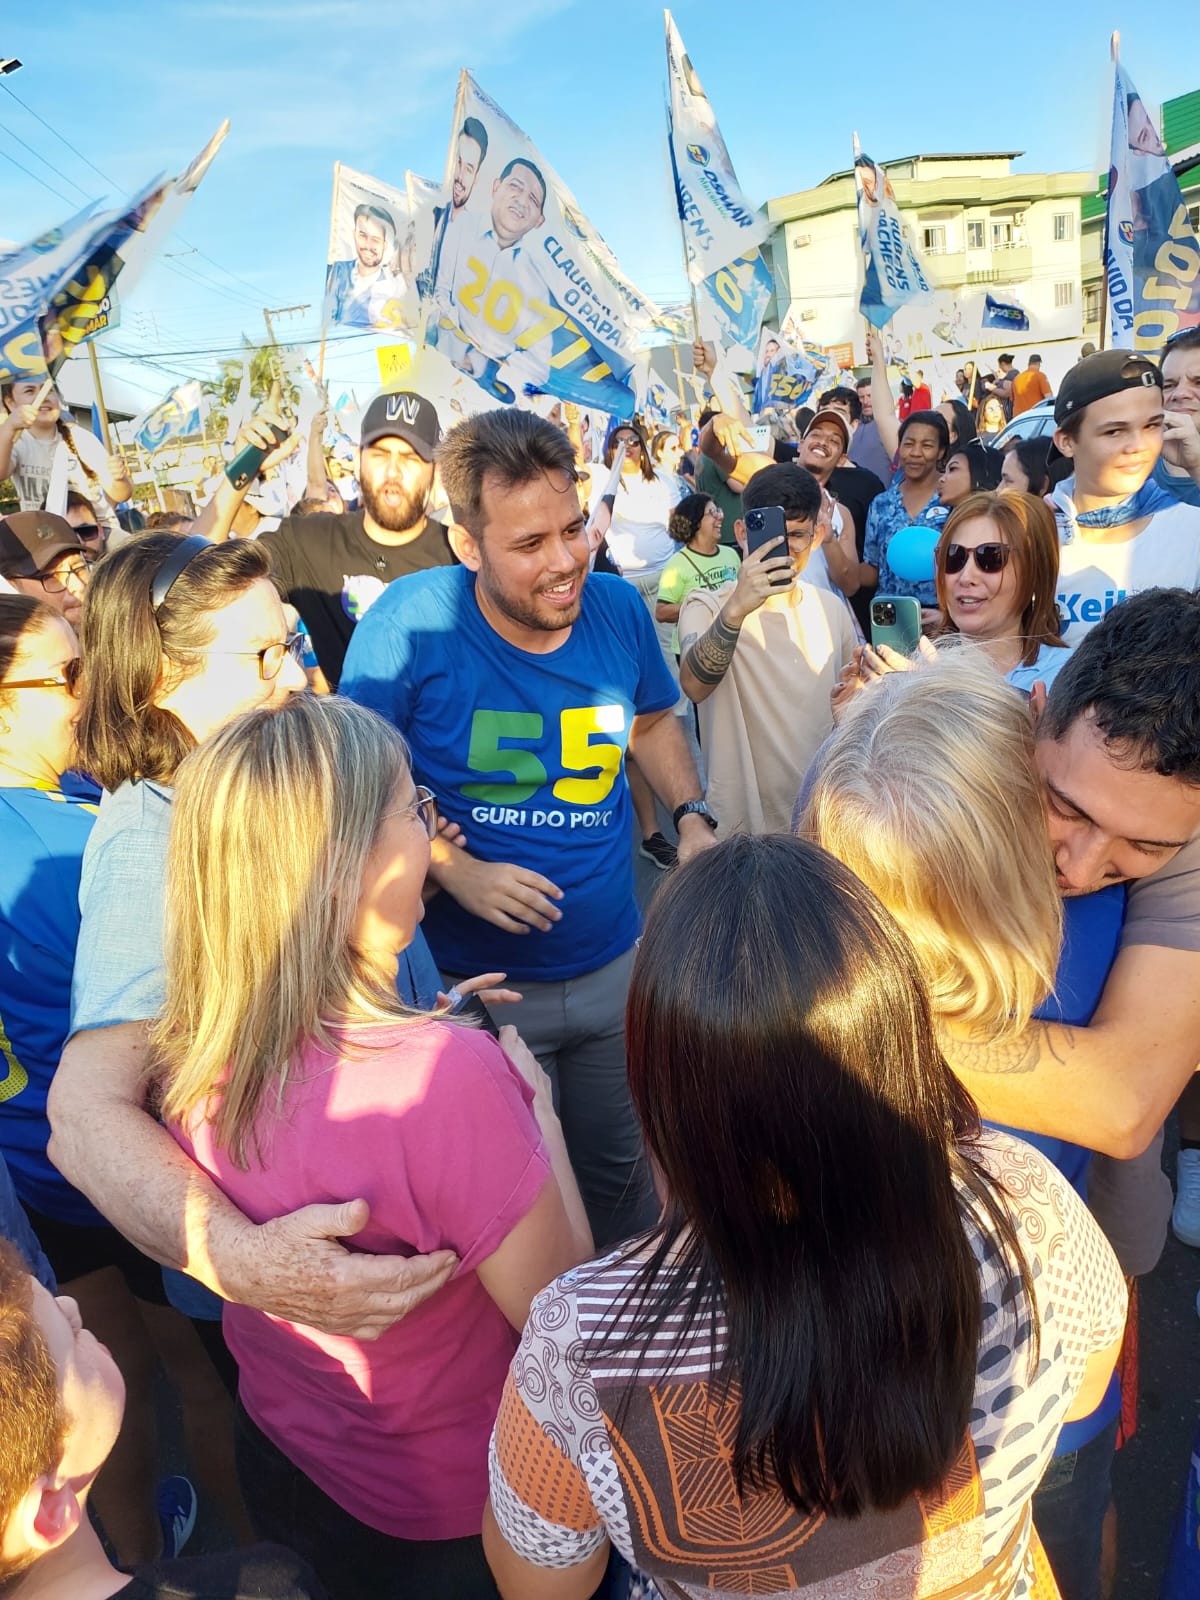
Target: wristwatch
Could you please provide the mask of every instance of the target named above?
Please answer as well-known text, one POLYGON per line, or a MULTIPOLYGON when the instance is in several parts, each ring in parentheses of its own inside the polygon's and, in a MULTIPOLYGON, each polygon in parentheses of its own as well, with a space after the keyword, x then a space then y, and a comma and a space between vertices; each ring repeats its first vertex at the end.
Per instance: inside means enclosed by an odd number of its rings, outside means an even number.
POLYGON ((701 799, 686 802, 676 808, 673 814, 673 823, 677 831, 682 818, 690 814, 702 816, 714 831, 718 826, 717 819, 712 815, 705 800, 701 799))

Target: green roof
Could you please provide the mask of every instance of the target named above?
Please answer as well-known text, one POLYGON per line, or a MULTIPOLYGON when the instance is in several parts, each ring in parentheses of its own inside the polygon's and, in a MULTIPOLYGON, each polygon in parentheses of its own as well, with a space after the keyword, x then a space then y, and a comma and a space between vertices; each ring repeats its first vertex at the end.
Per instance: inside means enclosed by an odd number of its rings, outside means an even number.
POLYGON ((1164 141, 1169 155, 1200 142, 1200 89, 1164 102, 1162 110, 1162 125, 1164 141))

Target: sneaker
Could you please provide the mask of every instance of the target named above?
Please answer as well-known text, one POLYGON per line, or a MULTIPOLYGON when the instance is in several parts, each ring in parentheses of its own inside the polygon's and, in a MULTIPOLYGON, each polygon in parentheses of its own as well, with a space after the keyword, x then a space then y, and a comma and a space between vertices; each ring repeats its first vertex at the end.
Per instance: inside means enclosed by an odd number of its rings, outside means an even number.
POLYGON ((1172 1215, 1172 1230, 1180 1242, 1193 1248, 1200 1248, 1200 1149, 1189 1149, 1180 1150, 1177 1159, 1176 1197, 1172 1215))
POLYGON ((162 1481, 158 1493, 158 1513, 163 1536, 163 1560, 175 1559, 187 1544, 195 1526, 198 1502, 196 1492, 191 1482, 184 1476, 173 1476, 162 1481))
POLYGON ((656 832, 642 841, 640 848, 641 856, 652 863, 661 870, 670 870, 676 866, 678 857, 676 848, 670 844, 660 832, 656 832))

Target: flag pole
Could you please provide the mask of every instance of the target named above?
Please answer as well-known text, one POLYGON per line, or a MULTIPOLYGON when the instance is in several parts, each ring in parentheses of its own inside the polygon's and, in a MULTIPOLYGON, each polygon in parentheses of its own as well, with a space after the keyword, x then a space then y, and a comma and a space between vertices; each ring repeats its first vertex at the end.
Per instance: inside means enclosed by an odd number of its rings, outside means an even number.
POLYGON ((99 367, 94 338, 88 341, 88 348, 97 412, 101 428, 102 440, 106 453, 112 455, 112 448, 109 423, 102 387, 99 367))
MULTIPOLYGON (((336 245, 335 235, 337 214, 337 202, 340 186, 340 173, 342 162, 334 161, 334 182, 331 203, 328 259, 333 260, 336 245)), ((319 389, 323 383, 324 368, 327 340, 329 298, 327 293, 323 298, 320 337, 317 367, 317 385, 319 389)))
MULTIPOLYGON (((1107 265, 1108 219, 1108 212, 1112 202, 1111 165, 1107 182, 1104 246, 1102 253, 1101 308, 1100 321, 1099 350, 1105 350, 1108 328, 1108 269, 1107 265)), ((1110 53, 1114 74, 1114 98, 1116 91, 1116 74, 1119 69, 1120 34, 1115 30, 1110 37, 1110 53)))

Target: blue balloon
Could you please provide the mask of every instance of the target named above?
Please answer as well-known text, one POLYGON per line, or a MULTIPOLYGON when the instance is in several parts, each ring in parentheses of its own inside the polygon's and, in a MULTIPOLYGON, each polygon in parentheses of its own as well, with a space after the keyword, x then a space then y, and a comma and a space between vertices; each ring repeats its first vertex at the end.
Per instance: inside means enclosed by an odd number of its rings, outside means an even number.
POLYGON ((928 526, 911 525, 900 529, 893 535, 886 549, 886 560, 889 568, 898 577, 913 583, 934 580, 934 553, 940 534, 940 529, 928 526))

